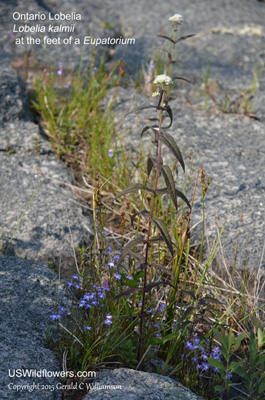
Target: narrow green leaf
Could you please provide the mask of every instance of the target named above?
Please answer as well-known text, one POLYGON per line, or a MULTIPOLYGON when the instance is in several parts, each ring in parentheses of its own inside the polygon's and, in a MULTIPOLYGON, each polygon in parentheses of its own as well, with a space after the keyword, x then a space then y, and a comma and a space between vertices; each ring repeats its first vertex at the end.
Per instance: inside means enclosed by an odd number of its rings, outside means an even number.
POLYGON ((145 126, 141 132, 140 136, 142 137, 143 134, 150 129, 151 129, 151 126, 145 126))
POLYGON ((174 274, 168 269, 160 264, 151 264, 149 265, 155 268, 158 268, 159 269, 173 278, 174 278, 174 274))
POLYGON ((150 342, 151 345, 159 345, 163 344, 163 340, 160 338, 155 337, 155 338, 153 337, 150 342))
POLYGON ((215 391, 222 392, 226 391, 225 390, 225 387, 218 385, 217 385, 214 387, 215 391))
POLYGON ((259 327, 257 331, 258 341, 258 347, 261 348, 265 343, 265 329, 262 331, 260 327, 259 327))
POLYGON ((115 299, 118 299, 122 297, 127 296, 137 291, 142 290, 143 290, 143 287, 135 287, 128 289, 125 291, 116 296, 115 299))
POLYGON ((230 350, 232 345, 233 345, 234 341, 235 341, 235 337, 233 333, 231 333, 233 332, 229 333, 228 340, 228 347, 229 345, 228 349, 230 350))
MULTIPOLYGON (((237 371, 240 366, 240 362, 236 362, 234 361, 230 363, 229 368, 231 372, 232 373, 237 372, 237 371)), ((245 360, 240 361, 242 362, 245 360)))
POLYGON ((165 90, 160 90, 160 95, 157 107, 157 110, 160 110, 161 108, 161 104, 164 92, 166 97, 166 93, 165 90))
POLYGON ((235 345, 233 349, 233 351, 236 351, 239 347, 242 341, 245 337, 245 334, 243 333, 241 334, 237 337, 235 341, 235 345))
POLYGON ((169 128, 170 128, 173 122, 173 114, 171 109, 170 106, 166 105, 166 106, 162 108, 162 110, 167 112, 170 119, 170 124, 167 126, 162 128, 166 129, 169 128))
POLYGON ((165 182, 168 189, 169 194, 172 199, 173 203, 175 206, 176 210, 178 210, 178 207, 176 195, 175 182, 172 173, 170 169, 167 165, 156 165, 156 169, 157 168, 161 171, 165 182))
POLYGON ((131 216, 131 224, 133 228, 134 221, 137 215, 140 215, 146 218, 149 218, 150 214, 146 209, 139 211, 135 213, 131 216))
POLYGON ((184 194, 180 191, 176 189, 175 188, 175 193, 177 197, 179 197, 187 204, 190 209, 191 209, 191 206, 188 200, 184 194))
POLYGON ((223 304, 222 302, 214 298, 209 296, 205 296, 205 297, 198 301, 198 305, 202 304, 201 303, 201 301, 202 301, 207 304, 208 302, 210 303, 223 304))
POLYGON ((247 372, 246 371, 243 367, 239 366, 237 370, 237 374, 243 378, 244 378, 247 383, 250 382, 250 378, 251 379, 247 372))
POLYGON ((181 80, 185 81, 189 83, 191 83, 188 79, 181 77, 175 76, 177 77, 173 77, 172 79, 173 81, 176 80, 181 80))
POLYGON ((154 166, 152 157, 148 157, 147 162, 147 173, 148 179, 150 175, 153 167, 154 166))
POLYGON ((157 36, 167 40, 174 44, 176 43, 176 41, 169 37, 165 35, 157 35, 157 36))
POLYGON ((265 392, 265 382, 263 382, 259 385, 258 389, 258 393, 259 395, 265 392))
POLYGON ((147 284, 145 288, 145 292, 147 292, 154 288, 155 287, 162 285, 166 285, 170 286, 176 290, 178 289, 175 286, 169 282, 165 281, 160 281, 158 282, 151 282, 147 284))
POLYGON ((149 241, 148 242, 152 243, 164 241, 164 238, 161 236, 156 236, 149 238, 149 241))
POLYGON ((195 301, 196 299, 196 297, 193 292, 192 292, 188 290, 181 290, 180 293, 184 293, 189 294, 195 301))
POLYGON ((190 306, 185 310, 185 311, 181 317, 179 321, 179 322, 183 322, 186 319, 191 315, 195 308, 196 307, 190 306))
POLYGON ((228 338, 224 335, 221 334, 217 329, 213 327, 213 331, 215 335, 221 344, 223 349, 224 355, 227 361, 229 348, 228 338))
POLYGON ((183 36, 177 39, 175 42, 176 43, 183 40, 187 39, 194 36, 196 34, 188 34, 190 35, 183 36))
POLYGON ((169 234, 164 223, 160 220, 155 218, 150 218, 150 219, 156 226, 159 230, 163 237, 173 257, 174 253, 172 242, 169 234))
POLYGON ((138 239, 133 239, 127 243, 124 247, 123 251, 121 253, 119 258, 118 265, 122 262, 126 255, 129 255, 132 248, 140 244, 144 244, 144 240, 142 239, 136 238, 138 239))
POLYGON ((216 368, 218 368, 220 372, 224 372, 225 374, 226 370, 226 369, 224 365, 218 360, 214 358, 209 358, 208 361, 209 364, 216 368))
POLYGON ((139 190, 144 190, 148 191, 152 193, 154 193, 154 190, 142 184, 138 183, 137 183, 135 184, 134 184, 125 189, 116 195, 113 200, 114 201, 119 197, 129 193, 137 192, 139 190))
POLYGON ((167 341, 176 339, 177 335, 176 333, 173 333, 169 334, 163 337, 162 340, 162 341, 164 345, 167 341))
POLYGON ((185 165, 179 148, 175 140, 170 134, 166 133, 161 133, 161 134, 159 137, 161 140, 172 152, 181 165, 183 169, 184 173, 185 171, 185 165))
POLYGON ((132 256, 132 258, 136 259, 138 262, 143 263, 145 260, 144 256, 142 254, 138 253, 136 253, 130 250, 127 254, 128 255, 132 256))

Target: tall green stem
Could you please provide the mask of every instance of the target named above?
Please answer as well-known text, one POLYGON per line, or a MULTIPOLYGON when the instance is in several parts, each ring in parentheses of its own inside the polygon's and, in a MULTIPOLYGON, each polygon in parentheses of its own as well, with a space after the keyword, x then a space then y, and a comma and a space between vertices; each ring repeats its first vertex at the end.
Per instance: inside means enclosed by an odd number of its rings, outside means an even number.
MULTIPOLYGON (((151 231, 151 218, 153 218, 155 208, 156 192, 153 196, 151 209, 150 214, 150 218, 148 226, 147 238, 146 241, 147 241, 145 255, 144 279, 143 286, 143 291, 141 311, 140 318, 140 329, 139 331, 140 335, 138 345, 137 354, 137 358, 139 362, 141 358, 142 347, 144 340, 144 314, 146 294, 147 278, 148 257, 149 253, 149 242, 151 231)), ((163 112, 161 109, 160 114, 159 124, 158 149, 158 159, 157 164, 160 165, 161 163, 161 142, 160 138, 162 125, 162 120, 163 112)), ((158 184, 159 172, 157 168, 156 171, 154 189, 155 193, 158 188, 158 184)), ((163 92, 161 103, 163 105, 165 92, 163 92)))

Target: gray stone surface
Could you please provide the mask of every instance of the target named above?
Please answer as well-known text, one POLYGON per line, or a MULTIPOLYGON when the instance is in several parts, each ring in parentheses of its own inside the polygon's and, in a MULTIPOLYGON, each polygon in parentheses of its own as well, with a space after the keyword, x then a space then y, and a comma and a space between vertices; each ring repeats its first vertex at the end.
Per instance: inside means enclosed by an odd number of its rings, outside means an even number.
POLYGON ((45 341, 48 327, 52 325, 49 316, 56 309, 58 297, 67 306, 66 296, 55 275, 46 265, 14 257, 6 257, 0 256, 0 273, 1 277, 0 298, 1 305, 0 314, 0 398, 11 400, 15 399, 40 400, 57 400, 62 399, 62 393, 60 389, 55 389, 58 382, 57 378, 45 376, 39 377, 23 377, 15 376, 30 370, 41 371, 45 369, 50 372, 60 372, 60 365, 54 353, 46 347, 45 341), (41 385, 50 385, 50 389, 44 389, 41 385), (19 389, 18 385, 22 385, 25 390, 19 389))
POLYGON ((25 96, 25 91, 24 86, 14 70, 9 67, 2 66, 0 70, 0 125, 7 122, 12 121, 18 118, 29 118, 29 109, 27 100, 27 96, 25 96))
POLYGON ((152 373, 148 373, 124 368, 119 369, 109 370, 101 370, 97 376, 96 380, 91 385, 91 389, 88 394, 84 397, 84 400, 96 400, 115 399, 117 400, 125 398, 129 400, 182 400, 197 400, 202 399, 189 390, 185 388, 180 384, 168 377, 152 373))
POLYGON ((1 245, 5 253, 8 246, 8 254, 29 258, 37 261, 59 263, 63 266, 70 266, 73 261, 73 248, 69 230, 70 226, 74 247, 88 245, 91 239, 92 229, 91 216, 81 205, 69 188, 73 180, 70 170, 57 158, 53 156, 50 144, 46 138, 41 134, 38 126, 33 121, 28 102, 25 88, 16 72, 6 65, 1 71, 0 81, 2 89, 0 97, 0 178, 1 184, 0 191, 1 195, 0 210, 0 229, 3 242, 1 245), (36 194, 29 205, 30 200, 37 189, 36 194), (25 211, 25 214, 19 223, 20 218, 25 211))
POLYGON ((55 157, 35 156, 29 156, 3 153, 0 160, 1 200, 1 232, 5 232, 5 245, 9 242, 14 232, 15 233, 7 253, 43 262, 53 262, 58 265, 61 259, 63 265, 70 265, 73 261, 73 251, 69 229, 71 230, 74 246, 80 246, 89 244, 91 233, 91 220, 89 214, 82 208, 77 199, 65 184, 71 183, 71 174, 65 165, 55 157), (17 230, 16 228, 22 214, 26 210, 17 230), (36 194, 31 203, 28 203, 36 190, 36 194))

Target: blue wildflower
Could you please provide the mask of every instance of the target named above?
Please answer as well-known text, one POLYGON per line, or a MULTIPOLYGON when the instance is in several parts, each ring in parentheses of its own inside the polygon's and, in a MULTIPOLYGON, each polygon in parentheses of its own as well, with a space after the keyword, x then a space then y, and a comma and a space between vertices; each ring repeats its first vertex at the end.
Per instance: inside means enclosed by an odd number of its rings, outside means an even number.
POLYGON ((114 272, 114 276, 116 280, 120 280, 121 279, 121 275, 120 274, 116 272, 115 274, 114 272))
POLYGON ((85 330, 89 330, 89 332, 92 328, 88 325, 84 327, 85 330))
POLYGON ((109 150, 108 148, 108 157, 112 158, 114 156, 113 151, 114 150, 110 148, 109 150))
POLYGON ((189 350, 193 350, 193 346, 191 342, 189 341, 186 342, 186 346, 189 350))
POLYGON ((105 318, 106 318, 104 323, 107 325, 110 325, 114 322, 110 319, 112 319, 112 317, 110 313, 108 313, 105 318))
POLYGON ((206 371, 210 368, 210 365, 208 363, 204 362, 203 361, 202 366, 203 370, 206 371))
POLYGON ((61 319, 61 315, 58 313, 56 314, 49 315, 51 316, 49 317, 53 320, 60 320, 61 319))

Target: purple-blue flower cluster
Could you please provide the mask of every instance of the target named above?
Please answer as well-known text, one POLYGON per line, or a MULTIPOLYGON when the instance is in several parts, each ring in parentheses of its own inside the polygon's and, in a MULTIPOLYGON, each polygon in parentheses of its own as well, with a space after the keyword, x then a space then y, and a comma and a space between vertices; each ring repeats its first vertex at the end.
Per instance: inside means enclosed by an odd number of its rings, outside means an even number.
POLYGON ((213 368, 214 372, 219 372, 219 369, 213 367, 207 362, 209 358, 213 358, 219 361, 221 361, 220 356, 220 348, 216 346, 216 347, 213 348, 211 352, 207 352, 207 350, 201 345, 200 344, 200 339, 196 336, 192 339, 187 341, 185 347, 190 351, 187 355, 188 357, 192 356, 190 359, 196 363, 196 370, 207 371, 213 368))
POLYGON ((107 283, 105 282, 102 287, 94 285, 92 288, 93 289, 89 292, 85 293, 79 302, 79 307, 81 308, 90 309, 94 306, 98 306, 98 305, 102 306, 102 301, 105 297, 105 291, 109 291, 110 289, 107 283))
POLYGON ((68 288, 73 287, 77 289, 81 289, 81 283, 79 283, 83 281, 83 278, 78 276, 76 273, 72 276, 73 280, 69 282, 68 283, 68 288))
POLYGON ((60 320, 61 319, 63 315, 71 315, 71 311, 65 307, 63 306, 59 306, 59 311, 56 313, 51 314, 50 317, 53 321, 58 320, 60 320))

